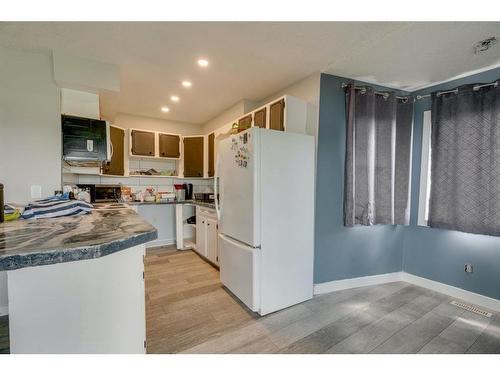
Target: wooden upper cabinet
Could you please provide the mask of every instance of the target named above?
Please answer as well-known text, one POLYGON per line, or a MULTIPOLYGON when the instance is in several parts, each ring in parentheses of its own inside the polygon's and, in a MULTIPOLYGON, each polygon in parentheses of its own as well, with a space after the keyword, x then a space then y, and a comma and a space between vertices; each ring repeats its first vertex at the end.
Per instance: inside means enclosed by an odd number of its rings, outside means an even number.
POLYGON ((124 172, 125 138, 125 132, 123 129, 112 126, 110 126, 110 135, 111 157, 110 161, 105 163, 103 167, 103 174, 124 176, 124 172))
POLYGON ((203 177, 204 167, 204 139, 203 135, 198 137, 183 137, 184 151, 184 177, 203 177))
POLYGON ((266 128, 266 107, 263 108, 259 110, 254 113, 254 125, 255 127, 266 128))
POLYGON ((214 170, 215 164, 215 149, 214 145, 215 139, 215 135, 216 134, 212 133, 208 135, 208 176, 212 178, 215 174, 215 168, 214 170))
POLYGON ((178 135, 167 134, 159 133, 159 157, 172 158, 180 158, 180 136, 178 135))
POLYGON ((155 134, 154 132, 138 130, 131 130, 131 154, 139 156, 150 156, 155 157, 155 134))
POLYGON ((245 130, 250 128, 252 124, 252 115, 250 114, 238 120, 238 132, 241 132, 245 130))
POLYGON ((284 131, 284 115, 285 101, 286 100, 282 99, 270 105, 270 121, 269 128, 275 130, 284 131))

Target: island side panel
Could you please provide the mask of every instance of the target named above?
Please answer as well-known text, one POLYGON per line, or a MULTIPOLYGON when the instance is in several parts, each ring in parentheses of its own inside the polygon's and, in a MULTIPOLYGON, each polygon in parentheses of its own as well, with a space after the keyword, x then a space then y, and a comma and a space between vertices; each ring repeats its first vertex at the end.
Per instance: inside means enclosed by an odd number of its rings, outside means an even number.
POLYGON ((10 327, 10 353, 145 353, 145 292, 143 279, 145 246, 138 245, 101 258, 42 266, 24 268, 8 272, 9 317, 10 327))

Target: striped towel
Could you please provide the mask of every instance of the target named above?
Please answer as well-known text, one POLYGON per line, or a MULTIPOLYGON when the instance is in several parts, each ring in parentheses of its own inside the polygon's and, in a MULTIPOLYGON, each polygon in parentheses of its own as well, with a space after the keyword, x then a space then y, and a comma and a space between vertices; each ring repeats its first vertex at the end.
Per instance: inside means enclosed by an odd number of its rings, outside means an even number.
POLYGON ((4 214, 7 215, 13 214, 16 210, 15 207, 5 204, 4 207, 4 214))
POLYGON ((52 218, 68 216, 81 215, 90 213, 93 208, 92 204, 77 200, 70 200, 60 196, 55 196, 42 200, 38 200, 28 205, 21 216, 25 219, 31 219, 52 218))

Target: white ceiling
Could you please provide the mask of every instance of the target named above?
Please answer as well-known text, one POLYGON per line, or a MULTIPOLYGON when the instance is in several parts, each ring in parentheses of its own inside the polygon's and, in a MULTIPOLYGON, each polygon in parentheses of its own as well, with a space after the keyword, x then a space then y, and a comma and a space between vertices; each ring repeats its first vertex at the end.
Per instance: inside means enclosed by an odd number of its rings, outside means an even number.
POLYGON ((121 90, 119 94, 103 93, 101 105, 104 115, 113 116, 117 111, 192 123, 205 123, 242 98, 259 100, 316 71, 322 71, 408 90, 445 80, 464 73, 500 63, 500 43, 482 55, 474 55, 472 45, 477 41, 493 36, 500 40, 500 22, 460 22, 416 23, 400 22, 310 22, 234 23, 214 22, 184 23, 180 22, 132 23, 123 22, 81 23, 6 23, 0 23, 0 45, 32 49, 54 49, 96 60, 121 65, 121 90), (211 65, 206 69, 198 68, 196 59, 203 56, 209 59, 211 65), (187 91, 180 83, 184 78, 193 81, 193 87, 187 91), (181 97, 180 103, 171 103, 168 97, 175 93, 181 97), (165 104, 172 110, 166 115, 159 110, 165 104))

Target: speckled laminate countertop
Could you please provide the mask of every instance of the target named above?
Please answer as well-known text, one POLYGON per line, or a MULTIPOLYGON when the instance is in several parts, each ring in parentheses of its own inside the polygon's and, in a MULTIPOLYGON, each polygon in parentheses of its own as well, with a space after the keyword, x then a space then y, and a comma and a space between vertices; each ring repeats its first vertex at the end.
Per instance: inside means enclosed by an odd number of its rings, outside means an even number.
POLYGON ((98 258, 108 255, 127 248, 148 242, 157 238, 157 230, 129 207, 124 204, 98 204, 91 214, 50 219, 19 220, 8 222, 0 223, 0 271, 13 270, 21 268, 98 258))

